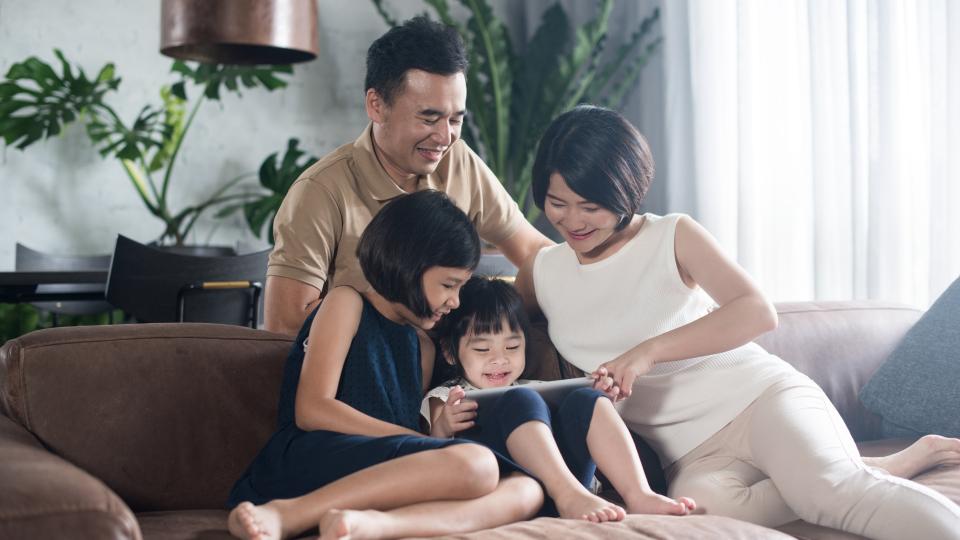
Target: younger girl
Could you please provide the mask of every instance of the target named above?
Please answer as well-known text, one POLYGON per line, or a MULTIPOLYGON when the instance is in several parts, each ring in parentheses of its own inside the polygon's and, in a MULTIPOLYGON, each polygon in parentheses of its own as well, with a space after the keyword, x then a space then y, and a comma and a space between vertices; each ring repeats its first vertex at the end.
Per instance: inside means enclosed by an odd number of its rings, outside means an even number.
POLYGON ((467 532, 528 518, 542 505, 543 493, 535 480, 516 472, 516 466, 479 445, 427 437, 419 433, 419 404, 433 368, 434 348, 423 333, 460 304, 457 295, 479 261, 479 239, 468 217, 440 192, 424 191, 395 199, 376 215, 360 238, 357 259, 373 290, 363 293, 344 287, 334 288, 304 324, 287 360, 281 390, 277 430, 233 488, 228 504, 235 506, 228 519, 230 533, 240 538, 261 540, 290 537, 318 525, 323 538, 368 538, 426 536, 467 532))
POLYGON ((461 289, 461 306, 446 317, 438 332, 444 359, 456 369, 458 376, 428 393, 421 410, 431 422, 431 434, 436 437, 450 437, 456 435, 483 443, 499 453, 508 455, 542 481, 560 517, 584 519, 597 522, 623 519, 625 510, 587 491, 598 466, 625 501, 628 512, 684 515, 696 507, 687 497, 674 500, 654 493, 647 482, 633 440, 610 400, 597 389, 583 388, 571 392, 552 415, 541 396, 528 388, 518 387, 507 392, 488 410, 478 411, 476 402, 464 400, 464 390, 509 386, 530 382, 519 380, 526 367, 526 337, 528 325, 521 298, 511 285, 501 280, 474 276, 461 289))

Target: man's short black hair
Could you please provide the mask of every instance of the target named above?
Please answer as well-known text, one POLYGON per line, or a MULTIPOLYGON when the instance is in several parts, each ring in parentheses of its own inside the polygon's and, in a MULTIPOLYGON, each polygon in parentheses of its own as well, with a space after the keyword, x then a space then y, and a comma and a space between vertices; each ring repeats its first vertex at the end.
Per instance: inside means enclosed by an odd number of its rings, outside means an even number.
MULTIPOLYGON (((446 380, 456 377, 461 379, 465 374, 460 364, 459 347, 461 340, 469 334, 493 334, 505 331, 521 332, 525 337, 525 357, 529 362, 529 321, 519 294, 512 285, 500 279, 474 275, 460 290, 460 306, 445 316, 438 326, 436 334, 439 340, 442 351, 447 358, 453 361, 453 365, 441 379, 446 380)), ((525 370, 529 371, 529 364, 525 370)))
POLYGON ((401 25, 393 28, 374 42, 368 50, 365 90, 374 89, 388 105, 392 104, 394 97, 402 90, 407 70, 418 69, 429 73, 448 76, 467 71, 468 59, 462 38, 454 27, 432 21, 424 16, 419 16, 405 22, 401 25))
POLYGON ((654 163, 647 141, 632 124, 616 111, 596 106, 581 105, 559 116, 550 125, 540 141, 532 171, 532 190, 535 204, 542 210, 552 173, 559 173, 571 190, 587 200, 606 208, 622 218, 615 230, 621 230, 629 224, 629 218, 638 213, 654 175, 654 163))
POLYGON ((436 266, 474 270, 480 259, 480 242, 477 232, 468 217, 443 193, 431 190, 425 190, 395 198, 377 213, 363 232, 357 248, 357 256, 364 275, 375 291, 390 301, 404 304, 416 317, 426 318, 431 316, 433 311, 428 304, 423 288, 423 275, 429 269, 436 266))

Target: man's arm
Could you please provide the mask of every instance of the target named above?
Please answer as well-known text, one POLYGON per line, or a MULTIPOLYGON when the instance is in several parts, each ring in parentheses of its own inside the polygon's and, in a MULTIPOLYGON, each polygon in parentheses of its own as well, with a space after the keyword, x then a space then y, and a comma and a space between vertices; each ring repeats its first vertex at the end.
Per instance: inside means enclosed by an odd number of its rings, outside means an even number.
POLYGON ((545 236, 524 219, 521 224, 515 232, 506 239, 495 245, 506 257, 512 263, 519 268, 531 256, 536 255, 541 248, 554 245, 554 242, 545 236))
POLYGON ((267 276, 264 305, 264 326, 266 330, 283 334, 294 335, 298 333, 306 318, 318 304, 322 298, 320 289, 295 279, 278 276, 267 276))
MULTIPOLYGON (((495 245, 517 268, 522 268, 526 262, 534 257, 541 248, 555 244, 524 219, 517 231, 501 243, 495 245)), ((515 284, 520 290, 525 285, 522 281, 525 277, 522 273, 517 276, 515 284)))

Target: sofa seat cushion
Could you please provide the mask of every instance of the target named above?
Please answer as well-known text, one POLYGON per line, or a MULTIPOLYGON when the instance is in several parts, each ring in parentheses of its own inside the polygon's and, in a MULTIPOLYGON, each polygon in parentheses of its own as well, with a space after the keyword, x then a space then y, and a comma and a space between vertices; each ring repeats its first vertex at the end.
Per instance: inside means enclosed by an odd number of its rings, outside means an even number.
MULTIPOLYGON (((636 540, 669 538, 673 540, 699 540, 705 538, 786 540, 790 537, 779 532, 729 518, 713 516, 644 516, 632 515, 622 522, 597 525, 582 521, 541 518, 468 534, 447 536, 441 538, 472 540, 540 540, 544 539, 609 540, 636 540)), ((149 512, 137 514, 144 540, 229 540, 233 538, 226 529, 227 512, 218 510, 195 510, 170 512, 149 512)), ((302 538, 314 539, 313 535, 302 538)))

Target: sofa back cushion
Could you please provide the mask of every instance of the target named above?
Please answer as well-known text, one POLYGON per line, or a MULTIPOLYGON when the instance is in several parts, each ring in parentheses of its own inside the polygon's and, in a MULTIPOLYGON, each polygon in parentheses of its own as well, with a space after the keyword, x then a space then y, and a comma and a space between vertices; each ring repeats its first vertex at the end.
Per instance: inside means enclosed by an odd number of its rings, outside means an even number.
POLYGON ((922 314, 919 310, 901 305, 871 301, 850 301, 846 302, 805 302, 777 304, 779 325, 777 329, 756 339, 757 343, 811 377, 823 390, 838 410, 856 441, 882 439, 880 418, 867 410, 858 399, 858 393, 922 314))
POLYGON ((223 507, 231 486, 275 428, 277 401, 283 363, 292 341, 288 337, 241 327, 204 324, 144 324, 48 329, 6 343, 0 353, 0 400, 5 414, 31 431, 49 449, 101 479, 136 511, 223 507))

